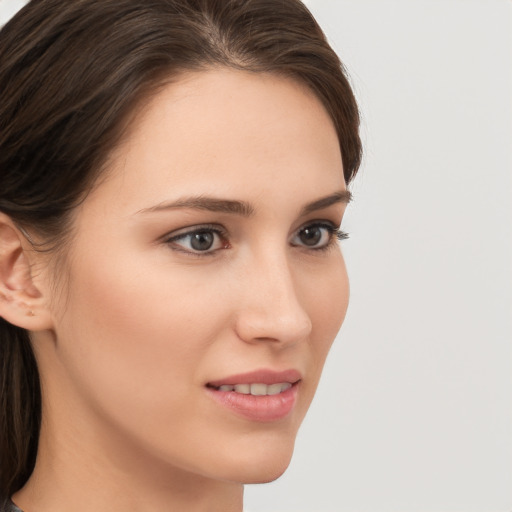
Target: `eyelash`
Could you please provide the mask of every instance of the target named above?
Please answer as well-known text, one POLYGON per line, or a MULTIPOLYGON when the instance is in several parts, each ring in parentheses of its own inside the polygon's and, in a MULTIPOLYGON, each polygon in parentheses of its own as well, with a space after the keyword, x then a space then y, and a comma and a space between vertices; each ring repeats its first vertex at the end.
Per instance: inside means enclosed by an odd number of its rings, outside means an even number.
MULTIPOLYGON (((174 250, 198 257, 213 256, 220 250, 229 248, 228 235, 227 231, 219 225, 205 224, 193 228, 188 231, 174 235, 168 236, 163 239, 163 243, 170 246, 174 250), (213 233, 223 240, 223 247, 212 250, 207 250, 203 251, 183 248, 175 245, 177 241, 183 240, 197 233, 213 233)), ((332 223, 328 222, 313 222, 303 226, 295 232, 294 237, 309 228, 318 228, 325 229, 329 235, 329 239, 327 243, 319 247, 309 247, 306 245, 293 245, 296 247, 300 247, 317 252, 325 252, 335 246, 337 241, 345 240, 349 237, 348 233, 342 231, 332 223)))

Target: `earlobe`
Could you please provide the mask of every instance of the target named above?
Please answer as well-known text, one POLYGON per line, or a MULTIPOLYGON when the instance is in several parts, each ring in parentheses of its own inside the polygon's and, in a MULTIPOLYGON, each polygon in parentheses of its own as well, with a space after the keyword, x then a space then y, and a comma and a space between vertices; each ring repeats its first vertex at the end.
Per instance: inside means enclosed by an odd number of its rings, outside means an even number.
POLYGON ((13 325, 32 331, 50 329, 52 324, 50 313, 47 308, 46 299, 35 282, 32 270, 33 264, 30 260, 30 252, 34 260, 34 253, 25 237, 8 216, 0 213, 0 316, 13 325))

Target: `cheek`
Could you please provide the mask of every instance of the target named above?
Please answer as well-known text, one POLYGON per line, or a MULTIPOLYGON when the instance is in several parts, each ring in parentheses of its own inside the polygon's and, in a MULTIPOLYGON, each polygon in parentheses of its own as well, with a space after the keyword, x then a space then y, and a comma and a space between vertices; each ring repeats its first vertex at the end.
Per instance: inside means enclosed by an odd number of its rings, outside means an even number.
POLYGON ((142 265, 138 261, 120 257, 116 262, 108 260, 88 262, 74 268, 70 294, 59 336, 62 341, 61 355, 74 380, 89 394, 101 392, 97 397, 107 409, 114 403, 125 408, 133 405, 134 398, 141 414, 157 411, 159 402, 166 405, 165 410, 172 404, 179 406, 177 397, 186 397, 190 390, 189 383, 201 379, 196 373, 202 357, 226 321, 226 311, 221 301, 211 299, 216 283, 190 279, 190 273, 173 271, 156 266, 142 265))

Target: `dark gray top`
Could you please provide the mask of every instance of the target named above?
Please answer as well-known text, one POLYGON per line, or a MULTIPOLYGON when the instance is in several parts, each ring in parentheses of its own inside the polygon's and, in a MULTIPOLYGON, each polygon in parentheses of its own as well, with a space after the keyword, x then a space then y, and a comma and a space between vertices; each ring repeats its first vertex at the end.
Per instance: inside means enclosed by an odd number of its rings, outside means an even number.
POLYGON ((16 506, 9 498, 5 499, 0 499, 0 512, 24 512, 16 506))

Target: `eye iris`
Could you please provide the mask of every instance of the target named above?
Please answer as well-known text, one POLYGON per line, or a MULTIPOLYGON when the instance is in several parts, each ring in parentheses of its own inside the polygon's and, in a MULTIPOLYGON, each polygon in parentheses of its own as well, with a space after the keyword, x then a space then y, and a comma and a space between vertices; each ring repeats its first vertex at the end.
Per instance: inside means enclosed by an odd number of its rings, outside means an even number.
POLYGON ((303 229, 300 233, 301 242, 305 245, 309 246, 313 246, 318 244, 322 237, 322 230, 318 227, 309 227, 303 229))
POLYGON ((191 235, 191 245, 193 249, 200 251, 204 251, 210 249, 212 246, 214 241, 214 237, 213 233, 205 231, 201 231, 195 233, 191 235))

